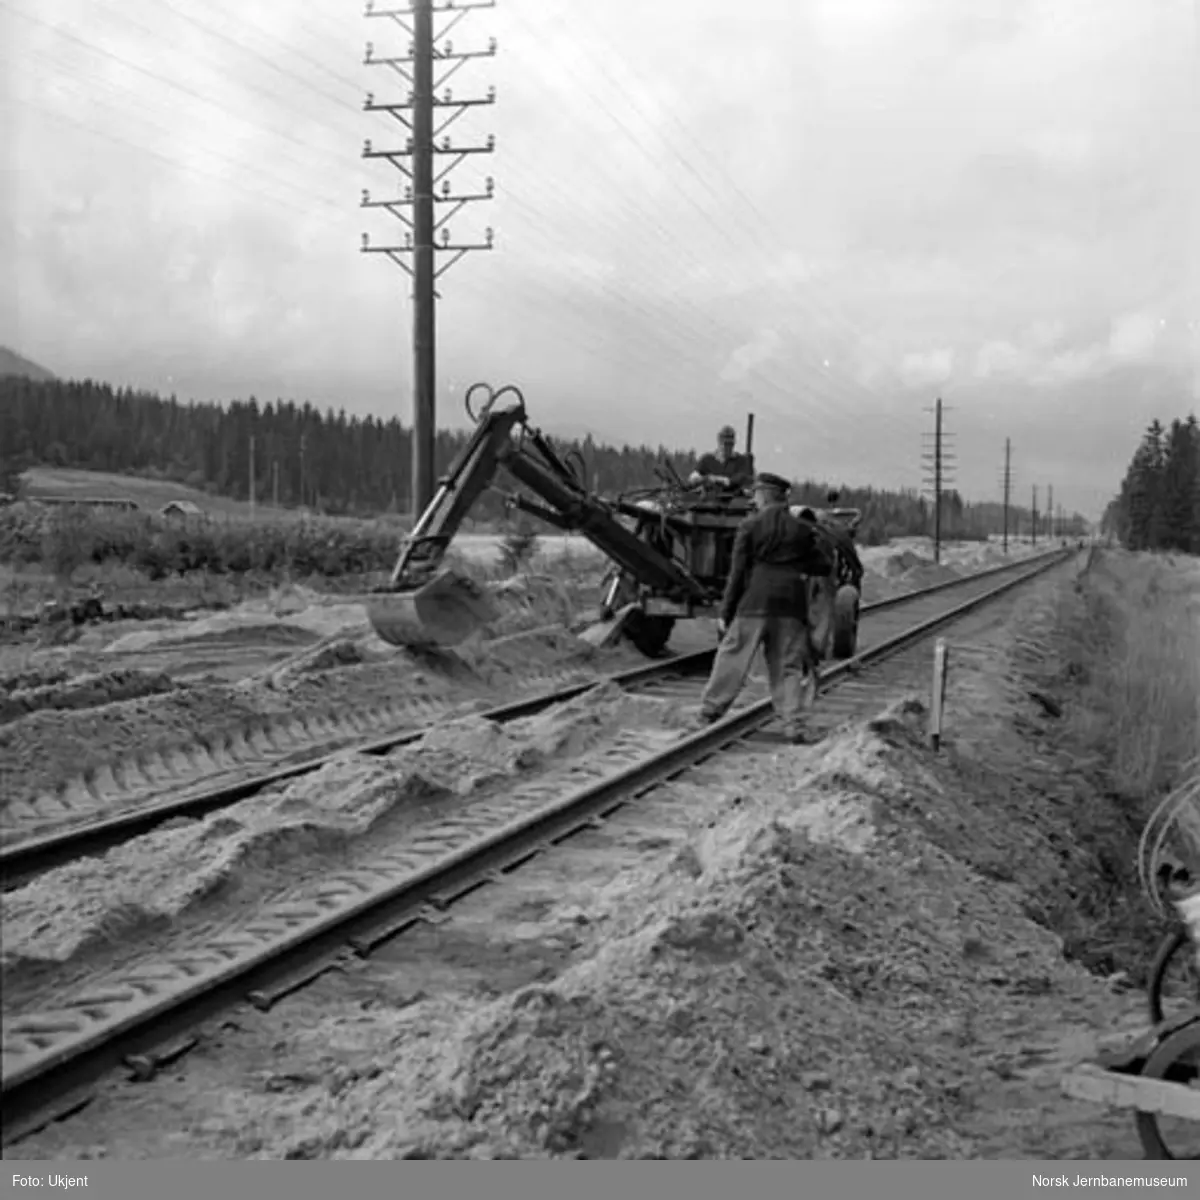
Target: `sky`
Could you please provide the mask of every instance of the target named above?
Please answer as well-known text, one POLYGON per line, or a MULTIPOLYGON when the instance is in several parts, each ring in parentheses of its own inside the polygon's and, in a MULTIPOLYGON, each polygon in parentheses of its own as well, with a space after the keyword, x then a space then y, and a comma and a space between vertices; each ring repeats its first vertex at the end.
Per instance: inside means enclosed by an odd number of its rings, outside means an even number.
MULTIPOLYGON (((922 487, 935 398, 944 399, 950 481, 971 499, 999 499, 1007 438, 1017 500, 1051 485, 1064 507, 1096 517, 1114 492, 1144 426, 1200 407, 1200 0, 761 0, 745 8, 720 0, 502 0, 463 15, 448 36, 457 51, 497 44, 496 56, 468 60, 447 84, 459 100, 496 92, 495 104, 471 109, 448 130, 456 144, 495 142, 494 154, 471 156, 448 176, 457 191, 496 190, 447 222, 455 242, 479 242, 493 228, 493 249, 468 253, 438 280, 438 421, 460 426, 463 390, 476 379, 521 387, 534 422, 553 435, 708 449, 719 425, 754 415, 758 465, 793 475, 888 487, 922 487)), ((406 131, 386 114, 363 112, 364 94, 394 100, 408 88, 387 65, 363 63, 368 40, 378 57, 406 54, 409 35, 393 20, 339 0, 0 0, 0 143, 7 153, 0 196, 0 343, 66 377, 89 376, 201 400, 288 398, 411 421, 411 283, 399 265, 359 247, 403 242, 400 221, 359 201, 397 196, 405 181, 387 160, 362 158, 364 138, 377 149, 400 146, 406 131)))

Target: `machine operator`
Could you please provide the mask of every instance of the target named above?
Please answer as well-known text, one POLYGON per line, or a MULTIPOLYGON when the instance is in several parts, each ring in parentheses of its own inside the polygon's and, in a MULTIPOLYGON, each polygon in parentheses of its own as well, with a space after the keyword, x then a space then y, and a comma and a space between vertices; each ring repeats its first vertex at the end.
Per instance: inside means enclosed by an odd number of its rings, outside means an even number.
POLYGON ((712 482, 732 490, 745 491, 752 485, 755 475, 753 455, 735 453, 736 435, 733 427, 726 425, 718 433, 716 454, 711 452, 703 455, 689 478, 689 483, 712 482))

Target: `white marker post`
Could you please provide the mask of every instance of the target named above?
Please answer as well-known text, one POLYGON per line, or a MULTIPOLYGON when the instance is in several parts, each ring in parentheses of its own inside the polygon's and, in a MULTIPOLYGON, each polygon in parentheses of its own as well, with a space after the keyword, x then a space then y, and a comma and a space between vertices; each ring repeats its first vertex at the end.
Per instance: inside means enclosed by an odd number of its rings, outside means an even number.
POLYGON ((948 653, 945 639, 939 637, 935 644, 933 678, 930 712, 929 729, 931 747, 935 752, 940 748, 947 681, 948 653))

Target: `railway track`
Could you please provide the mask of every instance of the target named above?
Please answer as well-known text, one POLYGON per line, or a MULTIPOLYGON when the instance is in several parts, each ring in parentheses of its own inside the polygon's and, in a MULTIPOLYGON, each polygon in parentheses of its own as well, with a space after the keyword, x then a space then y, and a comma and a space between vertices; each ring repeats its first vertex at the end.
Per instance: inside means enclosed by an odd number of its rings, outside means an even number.
MULTIPOLYGON (((83 857, 101 854, 172 819, 201 817, 239 802, 272 787, 317 771, 348 751, 381 758, 402 746, 417 743, 444 714, 440 712, 430 720, 406 725, 357 743, 350 739, 335 749, 229 780, 191 779, 184 785, 167 785, 113 803, 114 810, 89 820, 67 819, 58 827, 46 830, 30 821, 24 834, 19 827, 8 831, 11 840, 0 848, 0 890, 13 891, 49 870, 83 857)), ((707 649, 655 662, 605 677, 628 691, 661 691, 666 684, 704 676, 711 666, 714 651, 707 649)), ((597 684, 591 680, 553 689, 480 713, 485 719, 508 724, 579 696, 597 684)), ((940 585, 864 606, 863 615, 872 626, 881 614, 900 611, 928 595, 942 595, 975 582, 1001 577, 1035 560, 1023 560, 1023 564, 1008 564, 940 585)))
MULTIPOLYGON (((769 700, 751 691, 740 706, 714 726, 664 745, 636 729, 621 735, 587 761, 467 804, 414 830, 402 844, 376 849, 266 904, 234 926, 211 931, 89 982, 82 991, 56 996, 54 1010, 24 1011, 4 1021, 1 1089, 6 1144, 54 1116, 77 1090, 121 1062, 145 1074, 174 1059, 195 1043, 194 1029, 217 1012, 247 1000, 263 1011, 351 955, 368 956, 374 947, 418 923, 437 920, 448 905, 532 858, 710 757, 756 736, 773 719, 769 700)), ((862 652, 822 672, 821 691, 837 690, 819 705, 819 733, 881 698, 861 675, 921 642, 934 632, 1073 557, 1073 552, 1055 552, 872 606, 864 611, 862 652)), ((711 650, 625 672, 614 680, 648 694, 694 704, 711 650)), ((592 683, 498 709, 508 721, 579 695, 592 683)), ((421 736, 410 731, 389 743, 393 746, 421 736)))

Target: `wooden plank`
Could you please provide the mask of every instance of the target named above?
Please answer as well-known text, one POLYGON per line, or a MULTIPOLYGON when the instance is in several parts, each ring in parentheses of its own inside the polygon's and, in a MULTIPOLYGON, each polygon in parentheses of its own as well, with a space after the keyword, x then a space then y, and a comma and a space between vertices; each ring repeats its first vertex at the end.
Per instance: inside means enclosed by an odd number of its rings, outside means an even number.
POLYGON ((1200 1092, 1182 1084, 1109 1072, 1093 1064, 1084 1064, 1066 1075, 1061 1082, 1062 1091, 1068 1096, 1121 1109, 1131 1109, 1192 1120, 1200 1122, 1200 1092))
POLYGON ((1200 890, 1194 890, 1189 894, 1176 902, 1176 909, 1188 929, 1192 943, 1193 958, 1196 965, 1200 968, 1200 890))

